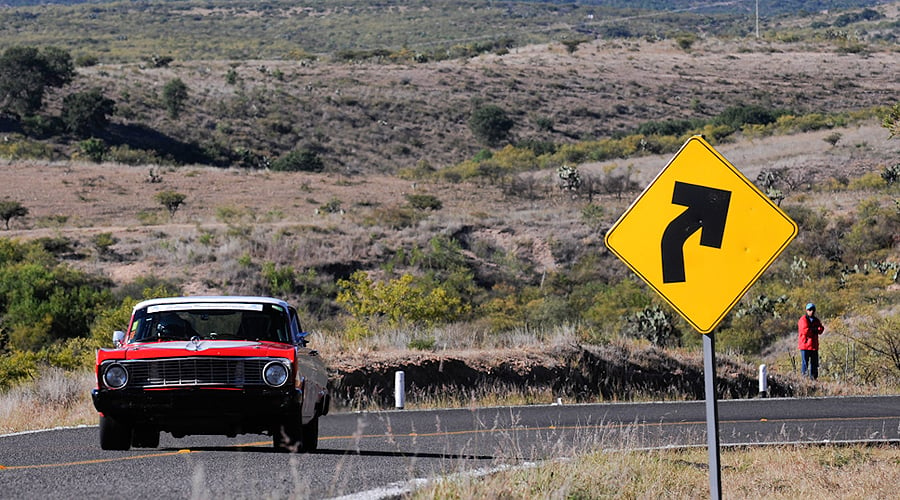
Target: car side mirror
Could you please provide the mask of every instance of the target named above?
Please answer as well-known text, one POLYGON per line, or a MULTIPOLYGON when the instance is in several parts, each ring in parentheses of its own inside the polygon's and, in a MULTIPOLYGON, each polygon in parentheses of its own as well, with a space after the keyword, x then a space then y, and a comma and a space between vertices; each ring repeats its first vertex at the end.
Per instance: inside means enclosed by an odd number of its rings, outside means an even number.
POLYGON ((121 347, 124 343, 125 336, 125 332, 117 330, 118 331, 114 331, 113 336, 113 343, 115 347, 121 347))
POLYGON ((297 340, 300 347, 307 347, 307 346, 309 342, 307 339, 308 334, 309 336, 309 332, 300 332, 298 335, 297 340))

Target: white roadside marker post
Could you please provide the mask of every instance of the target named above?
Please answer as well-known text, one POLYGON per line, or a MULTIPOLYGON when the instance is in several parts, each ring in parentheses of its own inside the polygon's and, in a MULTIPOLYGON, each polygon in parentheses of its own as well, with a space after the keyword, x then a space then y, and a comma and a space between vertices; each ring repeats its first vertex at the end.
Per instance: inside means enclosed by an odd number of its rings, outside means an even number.
POLYGON ((765 364, 761 364, 759 367, 759 397, 767 397, 767 385, 768 387, 767 378, 767 368, 765 364))
POLYGON ((396 371, 395 374, 395 409, 403 409, 405 406, 405 371, 396 371))

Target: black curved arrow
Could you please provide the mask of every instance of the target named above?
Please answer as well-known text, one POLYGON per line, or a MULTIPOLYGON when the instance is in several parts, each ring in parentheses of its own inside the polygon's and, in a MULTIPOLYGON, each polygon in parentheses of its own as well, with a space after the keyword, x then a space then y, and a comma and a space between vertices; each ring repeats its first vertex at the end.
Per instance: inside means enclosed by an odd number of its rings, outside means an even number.
POLYGON ((708 247, 721 248, 730 200, 731 192, 687 183, 675 182, 672 203, 689 207, 671 222, 663 233, 661 245, 662 249, 663 283, 685 282, 684 255, 684 243, 693 233, 702 228, 700 244, 708 247))

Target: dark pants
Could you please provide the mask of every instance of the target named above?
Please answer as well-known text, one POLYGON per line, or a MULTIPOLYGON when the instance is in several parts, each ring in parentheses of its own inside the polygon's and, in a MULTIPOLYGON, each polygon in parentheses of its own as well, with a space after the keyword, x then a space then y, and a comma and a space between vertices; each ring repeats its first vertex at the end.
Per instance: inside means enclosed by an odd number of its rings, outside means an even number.
POLYGON ((811 379, 816 380, 818 376, 818 368, 819 362, 818 351, 812 350, 801 350, 801 374, 805 376, 808 375, 811 379))

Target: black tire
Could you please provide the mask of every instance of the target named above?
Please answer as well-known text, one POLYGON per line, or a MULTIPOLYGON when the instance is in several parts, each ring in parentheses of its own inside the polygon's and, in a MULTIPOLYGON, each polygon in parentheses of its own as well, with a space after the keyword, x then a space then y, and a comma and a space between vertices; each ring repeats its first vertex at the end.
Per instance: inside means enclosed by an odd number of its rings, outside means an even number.
POLYGON ((292 422, 286 422, 277 426, 273 431, 273 446, 277 451, 296 452, 300 451, 300 439, 299 424, 292 422))
POLYGON ((101 449, 106 450, 129 450, 132 442, 132 430, 130 426, 112 418, 107 416, 101 416, 99 423, 99 432, 101 449))
POLYGON ((132 436, 131 445, 136 448, 157 448, 159 445, 160 437, 160 433, 157 429, 134 429, 132 436))
POLYGON ((301 433, 302 451, 309 452, 317 450, 317 443, 319 432, 318 417, 314 417, 307 425, 301 425, 301 433))

